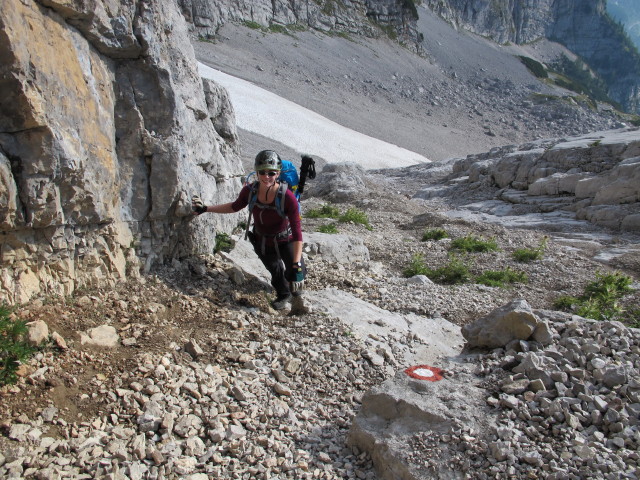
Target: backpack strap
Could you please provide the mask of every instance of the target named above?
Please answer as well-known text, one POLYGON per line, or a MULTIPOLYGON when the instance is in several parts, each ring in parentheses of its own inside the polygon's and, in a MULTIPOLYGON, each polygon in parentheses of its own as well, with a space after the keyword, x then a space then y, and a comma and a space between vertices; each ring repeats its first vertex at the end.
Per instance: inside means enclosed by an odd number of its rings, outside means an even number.
POLYGON ((245 233, 245 240, 247 240, 250 226, 252 218, 252 214, 253 208, 257 202, 258 186, 258 181, 256 181, 251 185, 250 189, 248 207, 249 211, 246 228, 245 233))
POLYGON ((281 181, 277 194, 275 199, 276 209, 279 215, 284 218, 286 216, 285 209, 285 205, 286 193, 288 186, 287 182, 281 181))

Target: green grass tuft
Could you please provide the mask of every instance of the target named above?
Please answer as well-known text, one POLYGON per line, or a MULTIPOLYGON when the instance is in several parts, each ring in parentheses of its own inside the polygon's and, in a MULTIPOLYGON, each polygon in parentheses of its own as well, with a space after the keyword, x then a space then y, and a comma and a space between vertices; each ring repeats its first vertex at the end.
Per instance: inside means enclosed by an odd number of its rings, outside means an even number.
POLYGON ((450 285, 466 283, 470 280, 471 276, 468 267, 464 261, 454 255, 451 256, 447 265, 433 270, 425 265, 424 258, 421 254, 415 254, 412 258, 409 264, 402 273, 407 277, 411 277, 417 275, 425 275, 433 281, 437 283, 450 285))
POLYGON ((452 241, 451 248, 465 252, 472 253, 476 253, 493 251, 497 251, 498 247, 496 241, 493 239, 487 240, 470 235, 458 238, 452 241))
POLYGON ((476 278, 476 283, 477 283, 493 287, 504 287, 508 284, 519 283, 526 283, 529 279, 524 272, 516 271, 508 267, 506 269, 498 271, 488 271, 484 272, 476 278))
POLYGON ((427 275, 434 282, 441 284, 450 285, 461 284, 469 282, 471 278, 471 276, 468 265, 463 260, 456 256, 452 255, 447 265, 430 271, 427 275))
POLYGON ((233 247, 233 243, 229 235, 225 233, 218 233, 215 238, 215 242, 214 253, 217 253, 221 251, 226 252, 230 252, 233 247))
POLYGON ((606 273, 596 272, 596 279, 585 286, 585 296, 591 298, 598 298, 607 302, 611 300, 616 300, 620 298, 631 291, 630 286, 632 282, 632 278, 616 271, 612 273, 606 273))
POLYGON ((346 212, 339 217, 339 221, 345 223, 350 222, 363 225, 369 230, 373 230, 369 222, 367 215, 362 211, 355 208, 349 208, 346 212))
POLYGON ((632 278, 619 272, 607 273, 596 272, 596 279, 585 286, 584 293, 579 297, 561 296, 554 303, 555 308, 565 311, 571 311, 580 316, 597 320, 619 320, 629 324, 637 321, 635 309, 625 312, 618 302, 623 296, 631 291, 632 278))
POLYGON ((403 270, 403 275, 408 278, 418 275, 427 275, 430 269, 426 266, 423 255, 418 253, 414 255, 410 261, 409 265, 403 270))
POLYGON ((269 30, 274 33, 288 34, 289 33, 287 29, 284 25, 274 24, 269 25, 269 30))
POLYGON ((534 261, 543 258, 545 251, 546 251, 548 238, 545 236, 541 241, 537 248, 533 249, 524 248, 515 250, 513 253, 513 257, 516 261, 525 263, 534 261))
POLYGON ((245 21, 243 22, 244 26, 245 26, 251 29, 258 30, 264 30, 264 27, 258 23, 253 21, 245 21))
POLYGON ((339 233, 335 223, 330 223, 332 224, 328 224, 320 226, 317 229, 318 232, 323 233, 331 234, 335 234, 339 233))
POLYGON ((424 232, 422 237, 422 241, 428 241, 432 240, 436 241, 441 239, 448 238, 448 234, 444 229, 439 228, 430 230, 424 232))
POLYGON ((9 317, 11 312, 5 304, 0 305, 0 386, 8 384, 14 384, 17 380, 17 368, 34 353, 36 349, 28 344, 26 340, 28 329, 25 322, 21 320, 14 320, 9 317))
POLYGON ((334 218, 336 219, 340 217, 340 212, 338 208, 332 205, 328 204, 323 204, 320 208, 311 210, 307 212, 305 216, 309 218, 334 218))

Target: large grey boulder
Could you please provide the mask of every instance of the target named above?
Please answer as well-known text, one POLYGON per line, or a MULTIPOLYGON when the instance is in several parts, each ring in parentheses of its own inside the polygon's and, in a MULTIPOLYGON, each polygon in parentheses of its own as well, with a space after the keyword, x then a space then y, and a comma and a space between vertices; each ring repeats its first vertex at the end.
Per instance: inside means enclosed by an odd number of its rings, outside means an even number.
POLYGON ((309 197, 320 197, 329 201, 337 203, 341 203, 351 201, 360 197, 366 190, 365 178, 367 174, 363 167, 357 163, 347 162, 336 164, 327 164, 312 183, 308 185, 305 195, 309 197))
MULTIPOLYGON (((475 441, 489 432, 495 423, 495 416, 485 402, 485 392, 476 386, 474 375, 460 370, 453 376, 445 376, 441 381, 416 380, 401 370, 392 378, 372 389, 363 397, 361 409, 354 420, 348 435, 347 444, 370 454, 380 480, 397 480, 456 479, 467 478, 455 463, 451 453, 456 448, 438 449, 439 442, 464 448, 465 441, 475 441), (419 457, 408 457, 409 452, 423 452, 419 457)), ((431 367, 458 368, 453 365, 439 364, 431 367)))
POLYGON ((305 293, 307 300, 313 305, 314 311, 322 312, 340 320, 356 337, 361 338, 370 352, 383 352, 385 359, 383 363, 408 367, 416 363, 435 362, 458 355, 462 350, 464 341, 459 327, 442 318, 429 318, 411 314, 401 314, 385 310, 339 289, 329 288, 305 293), (406 342, 406 338, 413 338, 416 343, 406 342), (393 356, 387 355, 393 349, 393 356))
POLYGON ((473 348, 479 347, 494 348, 504 347, 514 340, 526 340, 531 339, 547 344, 551 339, 548 333, 549 329, 533 312, 528 303, 523 299, 517 299, 508 304, 496 309, 486 316, 462 327, 462 334, 467 342, 468 347, 473 348))

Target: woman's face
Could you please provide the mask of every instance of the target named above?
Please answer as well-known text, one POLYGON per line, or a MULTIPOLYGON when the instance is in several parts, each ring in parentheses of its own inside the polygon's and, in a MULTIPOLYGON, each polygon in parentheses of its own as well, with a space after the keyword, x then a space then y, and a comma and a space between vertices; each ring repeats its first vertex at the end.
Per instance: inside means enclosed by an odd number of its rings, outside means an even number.
POLYGON ((274 170, 261 170, 258 172, 260 183, 265 186, 269 187, 275 184, 279 175, 279 172, 274 170))

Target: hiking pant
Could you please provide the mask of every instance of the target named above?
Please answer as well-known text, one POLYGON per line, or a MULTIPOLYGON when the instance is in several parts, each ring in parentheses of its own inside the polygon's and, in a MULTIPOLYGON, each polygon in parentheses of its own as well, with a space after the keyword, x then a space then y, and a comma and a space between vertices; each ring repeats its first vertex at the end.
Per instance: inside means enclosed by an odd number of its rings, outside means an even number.
MULTIPOLYGON (((274 245, 269 242, 263 247, 260 240, 256 241, 256 237, 253 233, 249 238, 257 255, 271 275, 271 284, 274 288, 278 297, 283 297, 292 294, 296 296, 300 295, 300 291, 291 293, 288 279, 291 278, 293 267, 293 244, 290 242, 282 243, 278 243, 278 250, 274 245)), ((306 277, 306 267, 301 257, 302 267, 306 277)))

